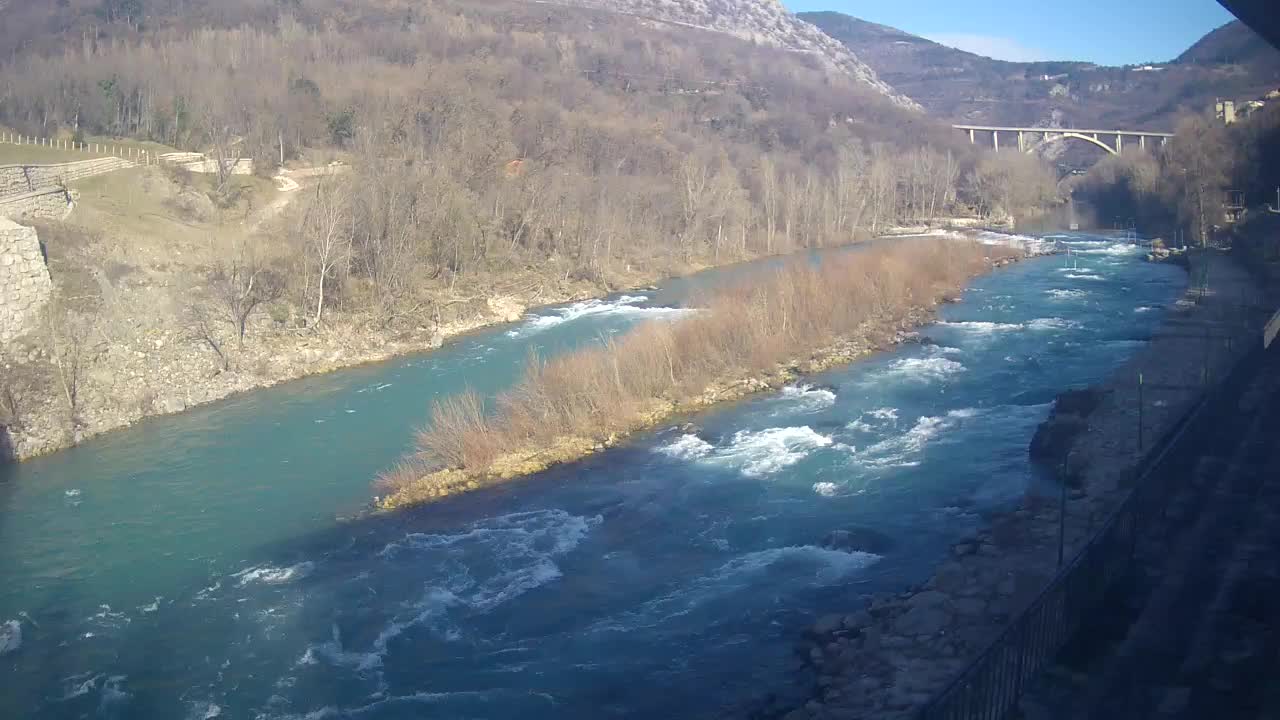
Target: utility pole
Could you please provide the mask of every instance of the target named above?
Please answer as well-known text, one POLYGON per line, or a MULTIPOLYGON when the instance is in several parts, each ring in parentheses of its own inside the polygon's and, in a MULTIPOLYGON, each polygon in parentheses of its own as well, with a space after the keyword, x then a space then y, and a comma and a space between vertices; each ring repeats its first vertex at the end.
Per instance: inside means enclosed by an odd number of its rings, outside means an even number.
POLYGON ((1145 451, 1144 442, 1144 378, 1142 373, 1139 373, 1138 380, 1138 448, 1140 454, 1145 451))

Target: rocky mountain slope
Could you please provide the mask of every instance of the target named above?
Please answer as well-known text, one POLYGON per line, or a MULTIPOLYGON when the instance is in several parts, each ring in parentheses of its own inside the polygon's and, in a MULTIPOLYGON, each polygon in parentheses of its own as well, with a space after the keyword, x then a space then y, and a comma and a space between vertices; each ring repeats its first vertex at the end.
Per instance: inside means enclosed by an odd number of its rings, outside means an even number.
POLYGON ((778 0, 564 0, 561 4, 594 9, 634 16, 648 20, 723 33, 745 40, 794 52, 815 55, 839 70, 870 86, 891 99, 897 105, 913 109, 922 109, 920 105, 885 81, 855 54, 856 45, 844 44, 789 11, 778 0))
POLYGON ((1108 67, 1080 62, 1046 62, 1020 63, 995 60, 945 46, 902 31, 833 12, 801 13, 801 17, 852 48, 883 80, 921 103, 932 114, 955 121, 1012 125, 1050 124, 1064 126, 1163 130, 1171 127, 1178 112, 1208 108, 1218 97, 1250 100, 1280 86, 1280 53, 1238 21, 1215 30, 1174 61, 1146 66, 1108 67))
POLYGON ((1175 60, 1180 64, 1201 64, 1205 65, 1226 64, 1235 64, 1264 71, 1268 65, 1274 68, 1280 57, 1280 52, 1255 32, 1241 22, 1236 21, 1227 24, 1207 34, 1175 60))

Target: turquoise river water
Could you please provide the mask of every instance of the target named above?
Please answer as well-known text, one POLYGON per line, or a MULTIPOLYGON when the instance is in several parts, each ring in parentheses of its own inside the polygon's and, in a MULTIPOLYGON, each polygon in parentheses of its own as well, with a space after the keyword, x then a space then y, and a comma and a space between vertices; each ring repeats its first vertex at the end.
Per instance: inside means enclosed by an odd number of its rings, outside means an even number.
POLYGON ((281 385, 106 436, 46 458, 0 470, 0 718, 509 718, 708 717, 787 682, 800 629, 825 610, 853 610, 864 594, 920 581, 956 539, 1038 486, 1026 456, 1029 439, 1058 391, 1103 379, 1145 341, 1186 283, 1181 269, 1144 263, 1135 248, 1097 236, 1054 236, 1079 253, 1031 260, 981 278, 913 343, 792 387, 699 416, 697 435, 669 428, 640 436, 622 448, 506 486, 391 516, 365 516, 372 478, 406 450, 432 399, 468 386, 490 394, 512 383, 531 350, 549 354, 591 342, 653 317, 677 322, 690 291, 753 271, 744 267, 667 283, 661 290, 541 310, 519 324, 470 336, 433 353, 281 385), (824 534, 853 526, 883 539, 855 553, 822 549, 824 534))

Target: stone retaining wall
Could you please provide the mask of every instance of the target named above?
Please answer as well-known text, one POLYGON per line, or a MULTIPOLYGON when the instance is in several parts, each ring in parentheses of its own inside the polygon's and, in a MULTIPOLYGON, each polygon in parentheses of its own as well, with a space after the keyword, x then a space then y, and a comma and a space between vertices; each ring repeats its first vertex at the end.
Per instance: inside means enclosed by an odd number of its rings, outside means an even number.
POLYGON ((14 219, 31 218, 58 220, 65 219, 74 207, 72 192, 60 186, 56 186, 40 190, 0 198, 0 218, 10 218, 14 219))
POLYGON ((0 216, 0 343, 6 343, 35 329, 38 323, 40 313, 52 295, 52 284, 35 229, 19 225, 0 216))
MULTIPOLYGON (((219 164, 217 160, 209 157, 202 153, 192 152, 176 152, 159 155, 159 161, 165 164, 177 166, 194 173, 209 174, 217 173, 219 169, 219 164)), ((250 175, 254 173, 255 165, 252 158, 238 158, 224 161, 229 175, 250 175)))
POLYGON ((0 199, 61 186, 65 183, 135 166, 133 162, 119 158, 109 157, 68 163, 45 165, 28 164, 0 166, 0 199))

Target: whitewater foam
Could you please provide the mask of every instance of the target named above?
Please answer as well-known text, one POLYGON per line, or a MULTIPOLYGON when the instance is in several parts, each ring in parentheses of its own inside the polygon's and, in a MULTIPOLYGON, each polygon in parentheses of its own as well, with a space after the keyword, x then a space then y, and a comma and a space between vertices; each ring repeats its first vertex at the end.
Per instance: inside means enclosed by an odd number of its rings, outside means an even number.
POLYGON ((1090 296, 1089 291, 1077 289, 1053 289, 1044 291, 1055 300, 1081 299, 1090 296))
POLYGON ((125 613, 113 611, 109 605, 102 603, 99 607, 99 612, 87 618, 87 622, 95 624, 101 629, 118 629, 130 623, 131 620, 125 613))
POLYGON ((243 587, 250 583, 260 583, 272 585, 285 583, 305 577, 313 571, 315 566, 313 562, 305 561, 288 567, 278 567, 267 565, 251 567, 236 573, 230 576, 238 580, 238 586, 243 587))
POLYGON ((529 697, 537 697, 555 705, 555 698, 545 693, 510 690, 501 687, 490 690, 474 691, 463 690, 448 692, 418 692, 407 695, 386 695, 384 691, 369 697, 374 701, 365 705, 340 708, 331 704, 299 714, 256 715, 257 720, 328 720, 332 718, 350 718, 367 716, 384 717, 384 713, 378 713, 381 709, 398 705, 417 704, 436 704, 460 698, 470 698, 487 702, 493 695, 504 694, 518 694, 529 697))
POLYGON ((818 388, 806 384, 797 386, 787 386, 783 388, 780 395, 782 399, 789 401, 788 407, 774 413, 773 415, 815 412, 832 407, 836 401, 836 394, 830 390, 818 388))
POLYGON ((813 484, 812 488, 815 493, 816 494, 823 497, 832 497, 836 495, 839 488, 835 483, 827 482, 819 482, 813 484))
POLYGON ((58 700, 63 702, 86 695, 97 688, 98 681, 105 678, 105 674, 83 673, 64 678, 60 681, 64 684, 64 693, 58 700))
POLYGON ((686 434, 666 445, 657 447, 654 451, 679 460, 693 460, 704 457, 712 453, 714 449, 712 445, 693 434, 686 434))
POLYGON ((187 701, 188 712, 185 717, 188 720, 212 720, 221 716, 222 712, 222 708, 218 705, 209 701, 187 701))
POLYGON ((1105 281, 1104 277, 1096 274, 1088 273, 1083 273, 1069 272, 1064 274, 1064 277, 1072 279, 1088 280, 1093 281, 1105 281))
POLYGON ((859 551, 850 552, 829 549, 811 545, 802 545, 766 549, 749 553, 736 557, 715 570, 708 578, 719 583, 739 579, 747 579, 773 569, 780 565, 799 564, 818 566, 812 584, 817 585, 829 585, 841 579, 852 572, 866 568, 882 559, 880 555, 859 551))
POLYGON ((845 426, 849 429, 870 433, 878 432, 886 425, 892 426, 896 425, 898 418, 898 409, 885 407, 863 412, 858 418, 845 426))
POLYGON ((959 428, 964 421, 978 416, 982 412, 974 408, 966 408, 951 411, 943 416, 921 416, 912 428, 900 435, 887 438, 860 451, 855 449, 851 453, 855 461, 864 466, 875 469, 886 469, 918 466, 920 461, 916 457, 934 438, 944 432, 959 428))
POLYGON ((1113 243, 1098 247, 1092 247, 1073 251, 1083 255, 1127 256, 1141 253, 1145 251, 1141 246, 1127 243, 1113 243))
POLYGON ((904 358, 893 361, 882 374, 900 376, 917 382, 929 382, 943 379, 966 370, 965 366, 959 362, 939 356, 924 358, 904 358))
POLYGON ((1010 247, 1022 250, 1029 255, 1039 255, 1050 254, 1056 251, 1057 243, 1055 239, 1047 238, 1040 238, 1017 234, 1009 234, 990 231, 983 231, 976 234, 974 238, 977 242, 988 245, 1010 247))
POLYGON ((760 431, 740 431, 735 433, 729 446, 718 449, 708 457, 706 461, 734 467, 745 476, 759 478, 773 474, 804 459, 814 450, 832 445, 832 438, 818 433, 808 426, 772 428, 760 431))
POLYGON ((670 593, 647 602, 638 609, 596 624, 593 629, 597 631, 630 632, 643 628, 653 627, 686 615, 718 599, 752 590, 765 585, 776 589, 788 584, 795 586, 814 587, 830 586, 882 559, 879 555, 859 551, 847 552, 808 545, 799 545, 765 549, 736 556, 706 574, 670 593))
POLYGON ((579 302, 557 310, 550 314, 533 316, 518 328, 508 331, 506 335, 513 338, 525 337, 583 317, 612 315, 617 316, 640 316, 656 318, 677 318, 694 311, 688 309, 663 307, 646 307, 640 305, 648 301, 648 297, 625 295, 611 301, 606 301, 595 299, 579 302))
POLYGON ((1052 318, 1039 318, 1031 321, 1026 325, 1029 329, 1042 331, 1069 329, 1080 327, 1080 322, 1054 317, 1052 318))
POLYGON ((977 334, 987 335, 997 332, 1004 332, 1015 331, 1023 329, 1022 324, 1010 323, 1001 323, 986 321, 942 321, 936 324, 944 326, 959 328, 977 334))
POLYGON ((458 640, 460 632, 448 619, 455 607, 469 614, 483 614, 515 598, 563 576, 554 558, 572 551, 603 518, 572 515, 562 510, 540 510, 509 514, 472 523, 455 534, 412 533, 383 547, 378 556, 387 563, 404 562, 406 554, 412 554, 411 563, 431 563, 442 578, 404 611, 389 617, 368 649, 347 648, 335 623, 328 641, 309 646, 295 664, 302 667, 324 660, 362 672, 379 669, 392 641, 409 629, 424 626, 446 641, 458 640), (488 576, 474 574, 477 567, 497 568, 488 576))

